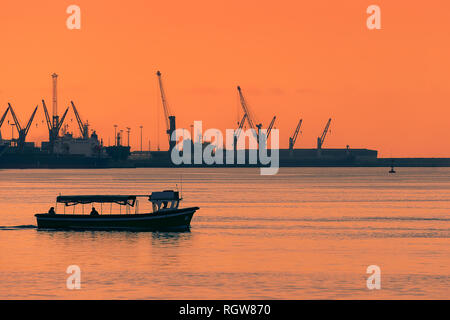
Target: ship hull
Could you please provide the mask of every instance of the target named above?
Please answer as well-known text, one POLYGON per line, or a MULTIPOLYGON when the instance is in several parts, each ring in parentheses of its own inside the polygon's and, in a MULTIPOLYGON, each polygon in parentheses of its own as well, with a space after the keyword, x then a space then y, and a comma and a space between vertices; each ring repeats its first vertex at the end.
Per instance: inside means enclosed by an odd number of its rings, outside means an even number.
POLYGON ((93 230, 120 230, 143 231, 185 231, 189 230, 191 220, 198 207, 187 208, 172 210, 159 213, 143 214, 106 214, 95 216, 88 215, 58 214, 51 215, 49 214, 36 214, 37 223, 38 229, 93 230))

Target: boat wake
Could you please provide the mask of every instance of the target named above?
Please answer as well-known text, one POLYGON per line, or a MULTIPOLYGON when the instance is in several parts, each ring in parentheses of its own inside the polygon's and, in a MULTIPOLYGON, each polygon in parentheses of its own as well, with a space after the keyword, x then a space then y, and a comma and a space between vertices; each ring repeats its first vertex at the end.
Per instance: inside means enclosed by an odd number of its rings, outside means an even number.
POLYGON ((34 225, 19 225, 17 226, 0 226, 0 231, 7 230, 17 230, 30 229, 34 229, 38 227, 34 225))
POLYGON ((236 217, 222 216, 218 216, 213 218, 214 220, 233 221, 252 221, 250 220, 259 221, 281 221, 285 222, 289 221, 314 222, 350 222, 379 221, 436 221, 449 222, 450 218, 426 217, 413 217, 391 216, 374 216, 364 217, 350 216, 330 218, 289 217, 283 217, 279 216, 275 217, 236 217))

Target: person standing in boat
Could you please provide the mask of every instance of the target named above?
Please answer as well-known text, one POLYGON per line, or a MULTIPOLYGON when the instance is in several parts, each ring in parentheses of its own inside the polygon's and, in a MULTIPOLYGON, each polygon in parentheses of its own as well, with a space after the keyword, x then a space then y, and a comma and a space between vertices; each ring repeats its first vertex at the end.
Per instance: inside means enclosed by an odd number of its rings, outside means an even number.
POLYGON ((92 211, 91 211, 90 215, 98 215, 100 214, 96 211, 95 207, 92 207, 92 211))
POLYGON ((54 209, 54 207, 51 207, 48 212, 48 214, 53 215, 57 214, 56 213, 54 209))

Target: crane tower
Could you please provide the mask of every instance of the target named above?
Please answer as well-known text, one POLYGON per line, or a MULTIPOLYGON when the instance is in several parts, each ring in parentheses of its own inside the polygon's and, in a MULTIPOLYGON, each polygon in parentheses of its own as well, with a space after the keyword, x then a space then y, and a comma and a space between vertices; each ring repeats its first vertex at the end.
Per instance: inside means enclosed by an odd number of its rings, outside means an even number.
POLYGON ((55 73, 52 74, 53 86, 53 95, 52 99, 53 105, 53 116, 52 120, 53 126, 54 128, 58 127, 59 123, 59 120, 57 106, 57 79, 58 75, 55 73))

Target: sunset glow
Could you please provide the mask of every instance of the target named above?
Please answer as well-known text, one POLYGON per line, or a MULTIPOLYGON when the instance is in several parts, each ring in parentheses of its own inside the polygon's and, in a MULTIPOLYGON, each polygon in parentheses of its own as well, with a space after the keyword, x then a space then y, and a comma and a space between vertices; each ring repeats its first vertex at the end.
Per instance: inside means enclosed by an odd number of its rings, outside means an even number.
MULTIPOLYGON (((7 0, 0 3, 0 33, 2 40, 0 59, 0 113, 10 101, 22 123, 26 122, 33 109, 43 98, 51 105, 51 73, 58 73, 58 103, 60 115, 73 99, 83 119, 87 119, 106 145, 113 143, 114 123, 122 130, 131 127, 131 150, 139 149, 139 126, 143 125, 143 144, 146 151, 151 140, 151 150, 167 149, 167 138, 155 72, 160 69, 163 75, 169 103, 177 118, 177 126, 189 129, 194 120, 202 120, 205 126, 222 130, 237 127, 238 113, 242 116, 235 86, 242 86, 255 116, 266 126, 276 114, 281 147, 286 148, 299 118, 304 118, 302 133, 297 142, 296 148, 313 148, 328 118, 334 118, 325 147, 359 147, 379 150, 380 157, 450 157, 450 129, 448 125, 450 96, 450 45, 446 39, 450 32, 450 23, 447 18, 450 4, 446 1, 411 2, 407 1, 376 1, 382 9, 382 30, 368 30, 366 25, 368 1, 194 1, 127 1, 109 1, 107 5, 94 1, 79 0, 76 4, 81 8, 81 30, 68 30, 65 25, 68 15, 65 11, 72 1, 50 1, 28 2, 7 0)), ((49 138, 40 108, 36 120, 29 132, 28 141, 41 141, 49 138)), ((67 121, 71 130, 78 134, 74 116, 70 113, 67 121)), ((12 127, 3 125, 2 135, 9 139, 12 127)))

